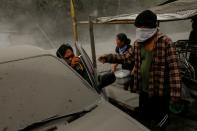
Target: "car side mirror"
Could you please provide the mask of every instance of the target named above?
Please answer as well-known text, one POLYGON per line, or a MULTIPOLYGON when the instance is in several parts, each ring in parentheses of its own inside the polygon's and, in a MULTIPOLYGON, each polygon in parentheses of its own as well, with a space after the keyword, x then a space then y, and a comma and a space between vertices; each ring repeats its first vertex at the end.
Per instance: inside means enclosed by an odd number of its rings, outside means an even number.
POLYGON ((98 76, 98 88, 100 91, 105 87, 109 85, 110 85, 116 81, 116 78, 114 73, 110 72, 105 72, 107 73, 103 73, 98 76))

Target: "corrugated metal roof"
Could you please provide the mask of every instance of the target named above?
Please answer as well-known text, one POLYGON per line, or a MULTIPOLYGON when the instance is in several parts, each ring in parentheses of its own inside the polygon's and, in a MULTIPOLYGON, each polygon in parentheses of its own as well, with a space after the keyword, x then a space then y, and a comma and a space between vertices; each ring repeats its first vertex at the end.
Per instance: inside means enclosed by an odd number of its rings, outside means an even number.
MULTIPOLYGON (((197 15, 197 0, 179 0, 177 1, 163 5, 154 7, 150 9, 150 10, 154 11, 157 15, 158 16, 158 20, 162 22, 169 21, 180 20, 189 19, 197 15)), ((138 14, 138 13, 134 14, 125 14, 116 16, 106 17, 101 17, 96 19, 95 22, 96 23, 112 23, 110 24, 117 23, 133 23, 135 20, 138 14)))
POLYGON ((197 0, 177 0, 177 1, 169 3, 170 4, 166 4, 159 6, 157 6, 150 9, 156 13, 160 14, 163 13, 161 14, 166 13, 174 13, 190 10, 196 10, 197 8, 197 0))

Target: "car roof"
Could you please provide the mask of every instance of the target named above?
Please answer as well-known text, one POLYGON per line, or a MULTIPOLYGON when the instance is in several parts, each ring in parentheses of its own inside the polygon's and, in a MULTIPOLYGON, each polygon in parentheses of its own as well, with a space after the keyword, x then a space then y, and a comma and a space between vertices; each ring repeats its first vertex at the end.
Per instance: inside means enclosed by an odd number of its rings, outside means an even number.
POLYGON ((51 55, 53 54, 48 51, 43 49, 35 46, 31 46, 24 45, 20 46, 14 46, 2 48, 0 48, 0 63, 2 63, 12 61, 23 59, 27 58, 34 57, 42 55, 51 55))

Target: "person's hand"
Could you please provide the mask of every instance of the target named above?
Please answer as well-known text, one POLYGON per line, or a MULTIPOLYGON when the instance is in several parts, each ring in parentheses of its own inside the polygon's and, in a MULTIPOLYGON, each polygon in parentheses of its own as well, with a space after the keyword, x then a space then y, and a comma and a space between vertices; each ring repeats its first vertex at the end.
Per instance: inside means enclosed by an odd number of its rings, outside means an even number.
POLYGON ((117 70, 117 68, 118 64, 112 64, 112 67, 111 72, 115 73, 117 70))
POLYGON ((98 58, 99 62, 104 63, 102 64, 106 63, 106 59, 107 59, 105 55, 101 56, 98 58))
POLYGON ((73 57, 71 61, 71 66, 73 67, 77 65, 78 63, 79 65, 80 59, 79 57, 73 57))

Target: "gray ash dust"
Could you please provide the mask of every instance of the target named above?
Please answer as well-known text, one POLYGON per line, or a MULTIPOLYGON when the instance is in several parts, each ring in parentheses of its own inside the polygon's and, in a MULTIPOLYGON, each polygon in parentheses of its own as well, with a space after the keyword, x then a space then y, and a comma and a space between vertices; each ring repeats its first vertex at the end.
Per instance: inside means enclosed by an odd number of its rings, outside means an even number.
MULTIPOLYGON (((42 48, 47 49, 57 48, 60 44, 65 43, 72 43, 72 28, 71 19, 69 15, 69 0, 9 0, 0 0, 0 48, 3 47, 18 45, 30 45, 37 46, 42 48)), ((120 4, 119 0, 77 0, 77 10, 78 20, 88 20, 88 15, 101 16, 108 16, 115 15, 123 13, 130 13, 142 10, 165 1, 166 0, 121 0, 120 4)), ((95 37, 95 42, 97 57, 103 54, 115 52, 115 45, 114 43, 116 34, 122 32, 126 33, 133 42, 135 39, 135 27, 132 25, 96 25, 94 29, 95 37)), ((182 116, 171 115, 171 120, 169 128, 168 126, 168 131, 197 131, 197 101, 192 106, 188 113, 182 116)), ((165 33, 175 41, 181 39, 188 39, 191 28, 191 24, 190 19, 186 21, 172 22, 165 23, 161 23, 160 27, 160 31, 165 33)), ((88 25, 78 25, 79 36, 79 40, 91 58, 90 42, 88 29, 88 25)), ((103 71, 110 70, 111 66, 108 64, 104 65, 98 62, 99 67, 98 71, 103 71)), ((73 101, 67 100, 71 103, 73 101)), ((4 78, 0 78, 1 81, 4 78)))

